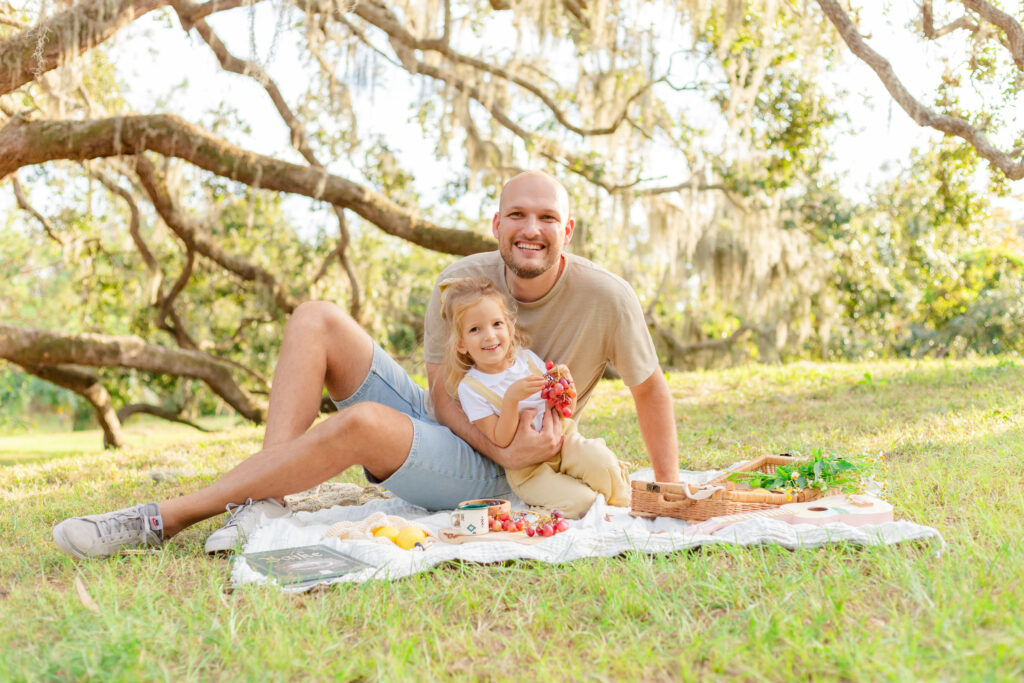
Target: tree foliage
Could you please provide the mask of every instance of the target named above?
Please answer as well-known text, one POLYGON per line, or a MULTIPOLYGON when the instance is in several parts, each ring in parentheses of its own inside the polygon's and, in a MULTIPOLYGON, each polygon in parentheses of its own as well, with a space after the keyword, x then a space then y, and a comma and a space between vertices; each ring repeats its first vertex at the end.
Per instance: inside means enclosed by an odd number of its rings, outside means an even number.
POLYGON ((807 354, 924 353, 1017 349, 1009 331, 1020 319, 1011 304, 1021 282, 1015 247, 992 237, 989 205, 973 180, 980 156, 1002 171, 1001 190, 1014 175, 1020 149, 993 153, 989 144, 1023 144, 1010 112, 1021 87, 1015 18, 994 13, 986 2, 964 2, 966 19, 936 29, 944 11, 922 4, 922 41, 966 37, 972 60, 958 72, 953 61, 930 110, 889 87, 913 118, 970 142, 926 150, 867 203, 849 199, 829 149, 849 117, 843 87, 831 74, 846 44, 862 59, 866 55, 849 8, 821 0, 816 5, 762 0, 715 2, 363 0, 291 0, 272 4, 255 0, 82 0, 49 5, 0 6, 0 175, 17 210, 4 227, 3 356, 28 371, 87 396, 116 444, 116 406, 182 417, 217 400, 259 421, 283 321, 301 302, 321 297, 336 300, 397 355, 415 359, 432 278, 453 257, 494 248, 487 226, 500 183, 522 169, 543 166, 566 181, 578 226, 571 248, 629 279, 639 292, 665 363, 682 367, 807 354), (262 95, 257 109, 189 83, 202 78, 183 69, 140 111, 124 59, 144 75, 147 56, 132 39, 144 31, 206 58, 215 84, 244 84, 262 95), (425 169, 378 120, 402 106, 434 156, 425 169), (964 93, 968 79, 997 96, 976 106, 964 93), (24 345, 41 341, 72 351, 47 357, 24 345), (136 346, 163 364, 141 365, 124 354, 136 346), (260 133, 272 115, 284 132, 276 142, 260 133), (255 37, 264 22, 274 25, 269 44, 255 37), (98 338, 121 352, 97 353, 98 338))

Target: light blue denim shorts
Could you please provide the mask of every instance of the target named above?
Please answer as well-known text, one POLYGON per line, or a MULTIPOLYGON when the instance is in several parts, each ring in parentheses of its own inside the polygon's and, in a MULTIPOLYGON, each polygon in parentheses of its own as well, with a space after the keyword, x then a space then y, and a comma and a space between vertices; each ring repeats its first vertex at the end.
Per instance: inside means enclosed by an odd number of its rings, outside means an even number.
POLYGON ((369 401, 388 406, 410 417, 414 433, 410 452, 404 464, 386 480, 380 482, 367 471, 366 476, 373 483, 377 483, 404 500, 430 510, 454 509, 461 501, 480 498, 507 498, 512 494, 502 467, 478 453, 449 429, 435 421, 428 413, 425 401, 427 392, 413 381, 399 365, 378 345, 374 344, 373 360, 369 374, 360 388, 349 398, 334 402, 340 410, 357 403, 369 401))

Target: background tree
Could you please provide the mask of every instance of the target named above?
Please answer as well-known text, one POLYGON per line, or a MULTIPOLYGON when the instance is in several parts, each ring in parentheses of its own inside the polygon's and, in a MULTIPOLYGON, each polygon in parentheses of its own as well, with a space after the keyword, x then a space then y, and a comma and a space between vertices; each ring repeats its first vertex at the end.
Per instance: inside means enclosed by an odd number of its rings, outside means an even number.
MULTIPOLYGON (((864 285, 852 268, 837 273, 835 259, 860 257, 840 249, 844 231, 866 234, 875 224, 855 217, 867 210, 905 221, 903 207, 863 207, 843 195, 842 181, 829 164, 831 143, 846 121, 842 87, 831 77, 841 39, 830 29, 837 13, 772 1, 652 3, 422 2, 299 0, 274 4, 233 0, 86 0, 58 5, 50 15, 34 4, 0 11, 0 173, 19 212, 8 220, 10 277, 1 292, 0 356, 39 376, 88 395, 112 443, 117 443, 116 407, 185 419, 223 404, 258 422, 283 320, 303 301, 323 297, 343 302, 373 336, 414 362, 432 277, 455 256, 493 248, 487 225, 501 182, 522 169, 544 166, 566 180, 579 224, 572 248, 621 274, 637 286, 665 363, 681 367, 819 353, 856 353, 850 335, 868 338, 879 352, 909 352, 895 336, 864 329, 841 292, 864 285), (119 41, 148 30, 164 45, 187 33, 179 49, 205 55, 214 69, 261 92, 263 105, 249 107, 188 84, 183 70, 141 111, 135 110, 119 41), (374 120, 397 101, 417 124, 434 160, 414 159, 374 120), (258 133, 271 112, 285 132, 278 144, 258 133), (421 196, 423 174, 436 174, 434 195, 421 196), (274 26, 268 47, 254 37, 266 21, 274 26), (389 90, 386 106, 367 98, 379 88, 389 90)), ((967 214, 941 235, 953 245, 984 207, 972 205, 975 189, 959 184, 967 214)), ((975 290, 1019 277, 1007 260, 972 274, 975 290)), ((927 314, 941 328, 954 318, 902 302, 889 307, 902 320, 927 314)), ((873 264, 905 271, 921 251, 909 247, 889 261, 872 254, 873 264)), ((913 239, 946 218, 929 214, 913 239)), ((897 299, 918 296, 904 277, 897 299)), ((126 56, 144 66, 146 52, 126 56)))
POLYGON ((858 30, 853 13, 836 0, 816 0, 852 52, 872 69, 895 101, 916 123, 963 139, 994 167, 996 172, 1012 180, 1024 179, 1024 129, 1019 114, 1024 83, 1024 29, 1019 18, 984 0, 939 3, 938 9, 931 0, 922 0, 912 31, 926 41, 962 41, 939 65, 944 71, 942 87, 932 95, 934 106, 926 105, 924 93, 915 94, 903 82, 889 60, 870 46, 858 30))

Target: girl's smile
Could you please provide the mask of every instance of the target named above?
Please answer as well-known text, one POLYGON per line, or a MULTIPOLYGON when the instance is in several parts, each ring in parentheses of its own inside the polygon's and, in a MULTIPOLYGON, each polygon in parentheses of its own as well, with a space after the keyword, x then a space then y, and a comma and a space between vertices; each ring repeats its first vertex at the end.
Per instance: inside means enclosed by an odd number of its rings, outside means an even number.
POLYGON ((487 296, 466 309, 462 314, 457 347, 457 352, 469 355, 477 369, 484 373, 494 374, 504 371, 509 364, 508 350, 510 346, 510 332, 501 304, 493 298, 487 296))

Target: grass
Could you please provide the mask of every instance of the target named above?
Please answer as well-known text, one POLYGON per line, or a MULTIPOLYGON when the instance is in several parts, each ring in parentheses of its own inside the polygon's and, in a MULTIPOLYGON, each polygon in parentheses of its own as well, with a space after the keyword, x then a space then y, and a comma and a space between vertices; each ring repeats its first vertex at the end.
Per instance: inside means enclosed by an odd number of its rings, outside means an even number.
MULTIPOLYGON (((382 679, 387 680, 641 680, 727 678, 758 680, 1009 680, 1024 677, 1024 546, 1021 542, 1024 487, 1024 363, 989 358, 979 361, 800 364, 671 375, 683 465, 693 469, 715 468, 767 452, 883 452, 891 464, 889 497, 899 516, 937 527, 949 543, 941 555, 931 543, 862 548, 841 545, 795 553, 774 547, 720 547, 653 556, 634 554, 555 565, 518 562, 488 566, 454 563, 395 582, 337 586, 297 597, 259 586, 229 591, 227 561, 206 559, 202 542, 216 519, 182 533, 160 553, 81 563, 59 554, 49 537, 51 525, 68 516, 191 492, 258 447, 258 430, 244 428, 158 449, 131 447, 120 453, 89 453, 0 467, 0 680, 382 679), (76 590, 78 579, 97 608, 89 610, 76 590)), ((582 432, 604 437, 623 458, 645 465, 628 391, 620 383, 604 382, 588 408, 582 432)), ((342 480, 359 481, 362 475, 349 471, 342 480)))
MULTIPOLYGON (((0 465, 27 464, 44 461, 57 457, 103 452, 103 432, 98 429, 76 431, 60 430, 49 431, 43 436, 38 433, 21 430, 16 433, 0 434, 0 465)), ((127 447, 137 450, 154 448, 179 443, 201 441, 208 438, 203 432, 186 425, 171 423, 147 416, 133 417, 131 422, 123 427, 127 447)), ((228 430, 242 421, 237 417, 210 417, 199 420, 200 426, 208 430, 228 430)))

